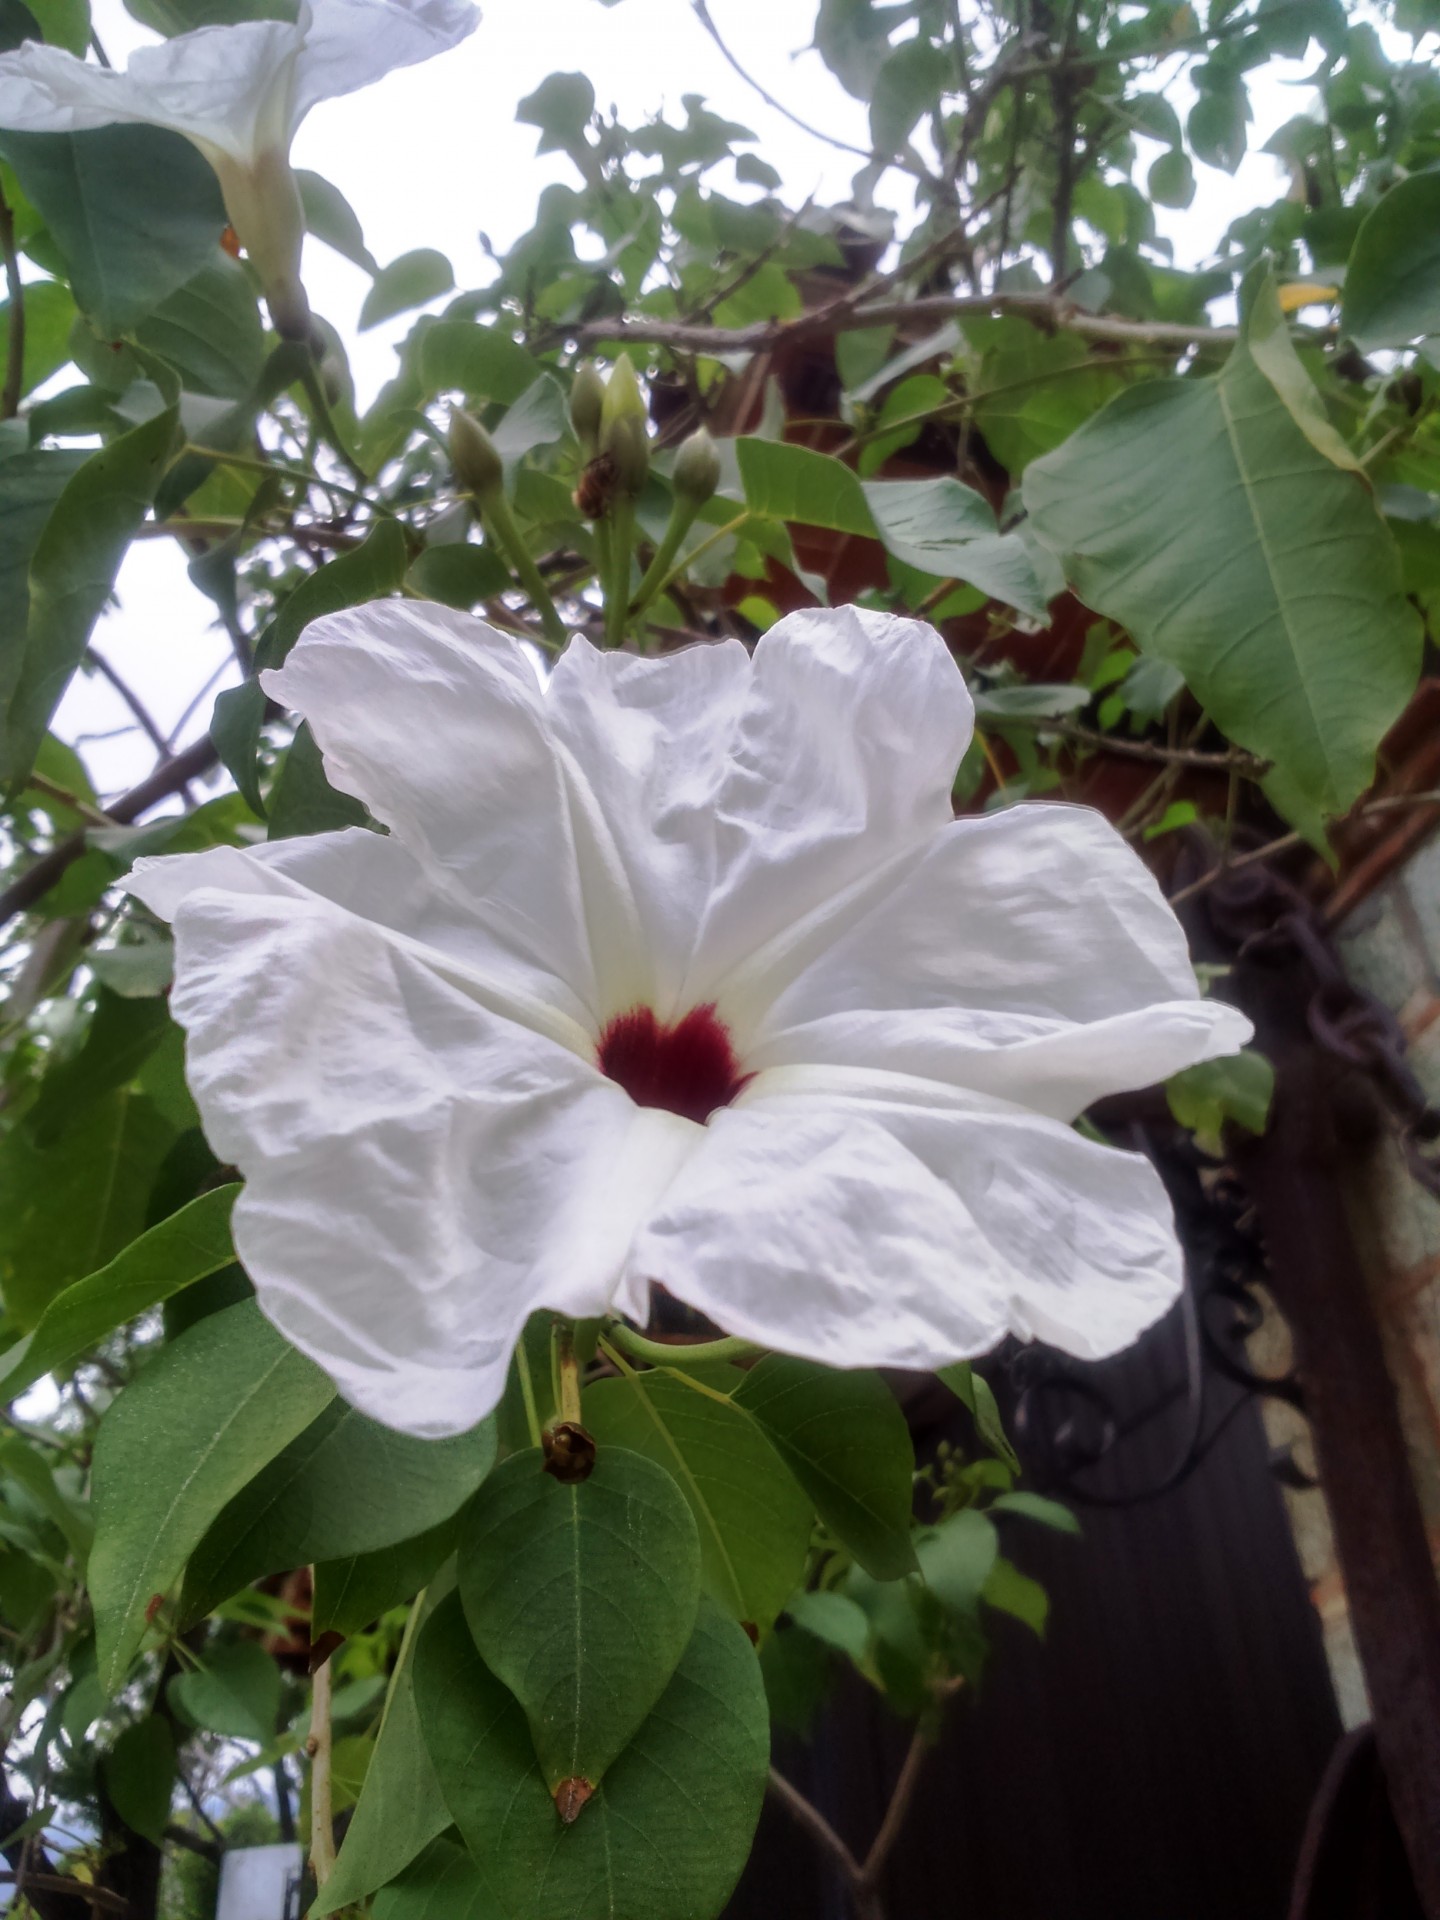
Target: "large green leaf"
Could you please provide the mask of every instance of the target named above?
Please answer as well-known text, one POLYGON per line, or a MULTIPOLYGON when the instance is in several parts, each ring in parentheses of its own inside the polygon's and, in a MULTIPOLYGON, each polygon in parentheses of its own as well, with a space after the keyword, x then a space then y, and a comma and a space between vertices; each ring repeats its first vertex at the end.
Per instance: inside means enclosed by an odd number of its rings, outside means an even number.
POLYGON ((65 484, 34 547, 29 573, 29 609, 21 658, 5 677, 7 697, 0 746, 0 781, 15 781, 27 774, 68 681, 81 660, 95 622, 111 592, 120 561, 146 513, 175 444, 178 427, 177 411, 168 407, 93 454, 65 484))
POLYGON ((121 1089, 92 1102, 50 1145, 37 1144, 29 1128, 19 1127, 0 1140, 0 1292, 10 1313, 22 1328, 34 1329, 52 1300, 68 1287, 107 1264, 143 1230, 151 1185, 176 1131, 148 1098, 121 1089))
POLYGON ((768 1714, 757 1660, 743 1630, 703 1599, 690 1641, 664 1693, 572 1824, 560 1823, 521 1708, 489 1670, 470 1639, 462 1610, 453 1599, 443 1602, 421 1634, 416 1663, 416 1689, 424 1732, 444 1799, 501 1911, 535 1920, 710 1920, 720 1912, 743 1866, 763 1798, 769 1758, 768 1714))
POLYGON ((651 1461, 619 1447, 604 1447, 585 1481, 564 1485, 545 1472, 538 1448, 512 1456, 491 1478, 466 1516, 459 1549, 459 1585, 469 1626, 490 1669, 523 1705, 546 1781, 552 1792, 568 1781, 596 1785, 664 1691, 690 1637, 700 1595, 700 1552, 694 1517, 672 1478, 651 1461))
POLYGON ((266 360, 265 334, 250 277, 237 262, 218 249, 200 272, 168 296, 136 330, 137 340, 176 369, 186 390, 237 401, 246 400, 262 376, 266 360))
POLYGON ((1023 489, 1039 538, 1061 558, 1070 586, 1087 605, 1125 625, 1143 649, 1171 662, 1229 738, 1275 764, 1268 786, 1278 805, 1309 829, 1351 805, 1372 778, 1377 745, 1412 693, 1420 664, 1421 625, 1403 595, 1399 556, 1363 476, 1326 419, 1290 343, 1269 278, 1255 287, 1241 339, 1218 377, 1153 383, 1126 391, 1056 451, 1028 469, 1023 489))
POLYGON ((601 1380, 585 1392, 584 1420, 602 1446, 623 1446, 654 1460, 673 1476, 692 1509, 699 1535, 704 1588, 730 1616, 764 1633, 801 1581, 815 1510, 761 1429, 732 1404, 711 1397, 662 1372, 649 1371, 624 1380, 601 1380))
POLYGON ((195 147, 181 135, 149 126, 118 125, 72 135, 0 132, 0 154, 12 164, 26 195, 41 214, 69 270, 75 298, 107 339, 126 334, 216 257, 226 217, 216 176, 195 147))
POLYGON ((107 1795, 124 1824, 159 1846, 169 1819, 171 1801, 176 1781, 176 1754, 172 1730, 165 1720, 152 1714, 126 1728, 100 1764, 107 1795))
POLYGON ((368 1553, 315 1564, 311 1630, 316 1637, 331 1631, 348 1637, 366 1627, 384 1613, 417 1595, 454 1550, 458 1524, 453 1518, 421 1534, 368 1553))
POLYGON ((923 481, 862 481, 837 457, 776 441, 745 436, 735 444, 748 507, 773 518, 879 540, 899 561, 933 575, 962 580, 1036 618, 1044 618, 1046 601, 1028 554, 1017 535, 1000 535, 993 511, 980 495, 949 476, 923 481))
POLYGON ((40 1145, 55 1139, 74 1115, 93 1100, 130 1082, 146 1059, 156 1050, 171 1024, 164 1001, 127 999, 101 988, 80 1051, 47 1072, 39 1096, 27 1119, 40 1145))
POLYGON ((236 1641, 207 1648, 199 1665, 172 1678, 167 1696, 171 1705, 192 1725, 206 1732, 270 1745, 277 1733, 283 1688, 279 1669, 266 1650, 254 1641, 236 1641))
POLYGON ((1440 330, 1440 169, 1413 174, 1389 189, 1367 215, 1357 235, 1346 273, 1343 292, 1342 327, 1363 350, 1400 346, 1440 330))
POLYGON ((884 1380, 872 1372, 836 1372, 788 1356, 768 1355, 748 1372, 732 1397, 759 1423, 813 1502, 826 1525, 875 1579, 891 1580, 916 1569, 910 1522, 913 1491, 914 1453, 905 1419, 884 1380))
POLYGON ((425 1853, 375 1897, 372 1910, 375 1920, 507 1920, 466 1850, 443 1838, 432 1843, 425 1853))
POLYGON ((101 1423, 95 1446, 91 1487, 97 1533, 89 1564, 89 1585, 96 1622, 98 1672, 108 1694, 122 1683, 154 1598, 166 1595, 219 1511, 334 1397, 334 1388, 319 1368, 284 1341, 249 1300, 203 1319, 161 1353, 112 1404, 101 1423))
POLYGON ((19 452, 0 459, 0 604, 6 611, 0 630, 0 716, 9 712, 25 665, 29 599, 29 572, 32 555, 51 514, 67 485, 90 457, 85 453, 45 449, 19 452))
POLYGON ((449 1519, 479 1487, 495 1461, 494 1420, 485 1421, 468 1433, 444 1440, 424 1440, 383 1427, 336 1399, 221 1511, 189 1560, 181 1612, 186 1621, 198 1619, 248 1582, 277 1571, 384 1549, 449 1519))
POLYGON ((406 1870, 451 1823, 430 1759, 414 1691, 415 1631, 433 1607, 427 1606, 412 1618, 412 1631, 403 1644, 393 1673, 382 1724, 359 1797, 333 1873, 309 1910, 309 1920, 323 1920, 323 1916, 362 1900, 406 1870))
POLYGON ((197 1281, 219 1271, 234 1260, 229 1221, 239 1187, 231 1185, 205 1193, 129 1243, 108 1265, 79 1280, 50 1299, 32 1333, 0 1356, 0 1399, 12 1399, 48 1372, 68 1368, 110 1332, 197 1281))

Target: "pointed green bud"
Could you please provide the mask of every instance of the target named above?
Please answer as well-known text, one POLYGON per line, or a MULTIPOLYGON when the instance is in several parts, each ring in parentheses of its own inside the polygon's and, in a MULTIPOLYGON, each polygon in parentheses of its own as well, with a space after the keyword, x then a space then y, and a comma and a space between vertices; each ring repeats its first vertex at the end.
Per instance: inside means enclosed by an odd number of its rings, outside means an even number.
POLYGON ((720 460, 713 440, 707 429, 702 426, 689 435, 678 451, 672 474, 672 482, 676 495, 698 507, 704 504, 712 497, 719 485, 721 476, 720 460))
POLYGON ((628 355, 622 353, 616 362, 606 386, 601 416, 599 449, 613 458, 620 487, 633 498, 643 490, 649 467, 648 417, 645 402, 628 355))
POLYGON ((482 425, 463 409, 454 407, 451 413, 448 443, 454 473, 462 488, 482 502, 503 491, 504 473, 501 458, 491 438, 482 425))
POLYGON ((576 436, 587 458, 593 458, 598 448, 606 382, 593 361, 585 361, 576 371, 569 398, 569 415, 576 436))

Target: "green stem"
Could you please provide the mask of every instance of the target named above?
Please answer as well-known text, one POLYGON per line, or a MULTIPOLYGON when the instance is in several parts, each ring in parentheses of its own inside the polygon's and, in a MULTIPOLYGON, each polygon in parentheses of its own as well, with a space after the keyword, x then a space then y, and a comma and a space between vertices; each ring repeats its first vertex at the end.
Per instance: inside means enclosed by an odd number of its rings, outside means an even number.
POLYGON ((312 349, 302 373, 302 381, 315 413, 315 418, 324 438, 346 467, 363 487, 369 484, 369 477, 357 459, 346 446, 335 423, 324 388, 317 357, 312 349))
POLYGON ((616 494, 610 517, 610 576, 607 584, 605 614, 605 636, 607 645, 617 647, 623 644, 630 596, 630 577, 635 521, 634 502, 624 492, 616 494))
POLYGON ((677 496, 673 504, 670 518, 664 534, 630 604, 630 612, 636 616, 643 611, 657 595, 661 584, 666 578, 683 539, 693 524, 698 511, 697 503, 677 496))
POLYGON ((760 1355, 765 1350, 754 1342, 738 1337, 725 1337, 712 1341, 693 1343, 663 1343, 650 1340, 620 1322, 610 1322, 605 1330, 607 1340, 630 1356, 655 1365, 674 1367, 678 1365, 728 1361, 760 1355))
POLYGON ((751 516, 747 509, 719 527, 688 554, 666 574, 655 590, 654 598, 660 596, 705 553, 728 535, 739 530, 751 516))
POLYGON ((529 1435, 533 1446, 539 1448, 542 1443, 541 1429, 528 1359, 522 1339, 516 1346, 514 1354, 529 1435))
POLYGON ((552 1325, 552 1358, 557 1378, 557 1403, 561 1421, 578 1426, 581 1418, 581 1399, 579 1367, 574 1345, 574 1330, 569 1322, 557 1319, 552 1325))
POLYGON ((504 552, 538 616, 547 639, 559 648, 567 643, 568 633, 547 586, 527 548, 504 494, 497 489, 476 502, 487 526, 504 552))

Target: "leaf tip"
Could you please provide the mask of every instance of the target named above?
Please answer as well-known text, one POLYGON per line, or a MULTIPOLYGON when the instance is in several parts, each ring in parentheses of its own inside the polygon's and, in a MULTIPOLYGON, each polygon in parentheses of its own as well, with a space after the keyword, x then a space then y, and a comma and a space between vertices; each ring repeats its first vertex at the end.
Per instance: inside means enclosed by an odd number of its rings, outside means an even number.
POLYGON ((572 1776, 559 1782, 554 1791, 553 1798, 562 1823, 568 1826, 572 1825, 595 1792, 594 1784, 580 1776, 572 1776))

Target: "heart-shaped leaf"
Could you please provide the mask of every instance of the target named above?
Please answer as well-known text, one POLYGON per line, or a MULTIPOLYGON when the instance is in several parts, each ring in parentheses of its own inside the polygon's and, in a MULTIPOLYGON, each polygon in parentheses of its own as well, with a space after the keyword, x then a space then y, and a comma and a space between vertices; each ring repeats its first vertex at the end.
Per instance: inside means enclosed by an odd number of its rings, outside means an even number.
POLYGON ((466 1516, 459 1547, 459 1585, 470 1630, 491 1672, 514 1694, 525 1710, 546 1782, 553 1793, 593 1789, 645 1719, 677 1667, 693 1629, 700 1590, 700 1550, 694 1518, 674 1480, 657 1465, 623 1448, 601 1447, 589 1478, 565 1486, 545 1473, 539 1449, 515 1455, 494 1473, 466 1516))
POLYGON ((416 1697, 430 1754, 446 1803, 501 1911, 535 1920, 611 1920, 611 1916, 644 1916, 644 1920, 711 1920, 723 1907, 744 1863, 764 1793, 769 1753, 768 1715, 758 1662, 743 1631, 704 1599, 685 1654, 659 1700, 572 1825, 562 1823, 532 1747, 524 1714, 480 1658, 454 1599, 441 1603, 420 1636, 416 1657, 416 1697))

